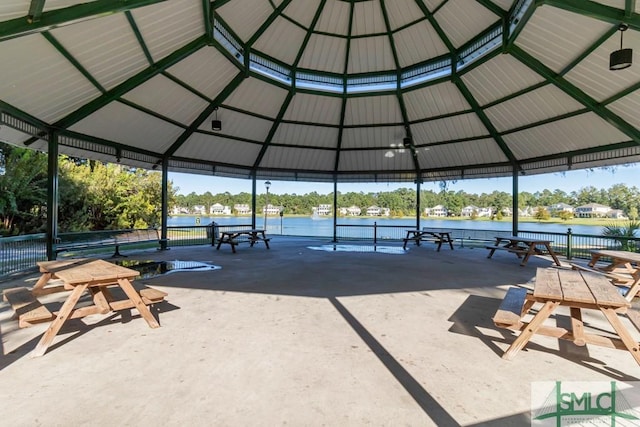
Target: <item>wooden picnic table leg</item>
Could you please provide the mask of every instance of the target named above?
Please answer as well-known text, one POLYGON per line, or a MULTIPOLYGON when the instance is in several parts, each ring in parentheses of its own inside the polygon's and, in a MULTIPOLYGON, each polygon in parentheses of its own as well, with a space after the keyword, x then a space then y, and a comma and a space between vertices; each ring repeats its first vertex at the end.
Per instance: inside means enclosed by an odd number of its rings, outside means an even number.
POLYGON ((132 302, 143 318, 147 321, 148 325, 152 328, 156 328, 161 327, 157 321, 142 300, 140 296, 131 283, 128 279, 118 279, 118 283, 128 297, 132 302))
POLYGON ((217 250, 219 250, 221 246, 221 244, 222 244, 225 237, 225 236, 223 233, 219 239, 218 238, 218 243, 216 249, 217 250))
MULTIPOLYGON (((527 263, 531 255, 535 253, 535 243, 533 243, 528 246, 528 249, 522 260, 520 265, 524 267, 527 263)), ((517 256, 520 257, 520 254, 516 253, 517 256)))
MULTIPOLYGON (((491 259, 496 250, 495 248, 491 248, 488 256, 487 257, 487 258, 491 259)), ((495 247, 499 246, 501 239, 497 238, 494 244, 495 247)))
POLYGON ((405 238, 402 240, 404 240, 403 249, 406 250, 406 247, 408 242, 410 238, 410 232, 407 232, 407 234, 405 238))
POLYGON ((86 290, 88 286, 88 282, 74 287, 71 293, 63 304, 58 314, 42 337, 36 347, 31 353, 31 357, 39 357, 44 355, 51 343, 66 321, 70 316, 73 309, 82 295, 86 290))
POLYGON ((449 233, 444 233, 446 236, 451 250, 454 250, 453 245, 452 239, 449 233))
POLYGON ((32 289, 32 293, 35 297, 36 296, 40 293, 41 293, 44 287, 52 277, 52 273, 50 272, 46 272, 41 275, 41 276, 36 283, 32 289))
POLYGON ((575 345, 582 346, 586 345, 586 342, 584 334, 584 325, 582 319, 581 309, 577 307, 570 307, 571 321, 574 340, 573 341, 575 345))
POLYGON ((552 301, 547 301, 531 321, 511 345, 505 352, 502 357, 504 360, 512 360, 520 350, 525 347, 528 342, 548 317, 552 314, 555 309, 559 306, 560 302, 552 301))
POLYGON ((265 231, 262 232, 263 241, 267 249, 270 249, 268 239, 266 238, 265 231))
POLYGON ((588 262, 588 266, 592 267, 596 267, 595 266, 601 256, 598 254, 592 254, 592 257, 589 263, 588 262))
POLYGON ((561 264, 555 253, 552 249, 550 245, 551 244, 545 243, 546 248, 548 252, 551 256, 557 266, 561 266, 561 264))
POLYGON ((600 309, 616 332, 626 347, 639 365, 640 363, 640 343, 634 340, 634 339, 621 322, 615 310, 611 308, 600 307, 600 309))
POLYGON ((640 292, 640 272, 631 276, 635 279, 634 280, 629 287, 629 288, 626 295, 625 294, 625 299, 627 299, 627 301, 631 302, 636 295, 640 292))

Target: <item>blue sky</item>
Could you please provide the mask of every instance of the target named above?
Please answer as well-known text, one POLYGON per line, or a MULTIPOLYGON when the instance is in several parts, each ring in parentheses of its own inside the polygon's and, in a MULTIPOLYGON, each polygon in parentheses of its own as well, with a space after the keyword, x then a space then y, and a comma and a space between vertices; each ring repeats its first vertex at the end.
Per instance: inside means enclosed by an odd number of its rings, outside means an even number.
MULTIPOLYGON (((589 186, 608 189, 615 184, 624 184, 629 187, 638 186, 640 175, 640 164, 634 164, 630 166, 621 166, 605 169, 581 170, 550 174, 529 176, 522 176, 519 180, 519 192, 526 191, 532 193, 546 189, 553 190, 559 189, 568 193, 589 186)), ((208 191, 213 194, 222 193, 227 191, 233 194, 244 192, 251 193, 251 180, 223 178, 208 176, 177 173, 169 173, 169 180, 173 181, 174 187, 178 187, 178 193, 186 195, 192 192, 202 194, 208 191)), ((491 192, 495 190, 511 193, 512 187, 512 178, 492 178, 488 179, 462 180, 448 183, 448 189, 455 191, 462 190, 466 192, 478 194, 491 192)), ((308 183, 271 180, 270 194, 303 194, 315 191, 321 194, 327 194, 333 191, 333 183, 308 183)), ((338 192, 365 192, 392 191, 398 188, 414 188, 415 184, 409 183, 338 183, 338 192)), ((422 190, 440 191, 439 182, 422 184, 422 190)), ((265 193, 264 180, 257 180, 257 193, 265 193)))

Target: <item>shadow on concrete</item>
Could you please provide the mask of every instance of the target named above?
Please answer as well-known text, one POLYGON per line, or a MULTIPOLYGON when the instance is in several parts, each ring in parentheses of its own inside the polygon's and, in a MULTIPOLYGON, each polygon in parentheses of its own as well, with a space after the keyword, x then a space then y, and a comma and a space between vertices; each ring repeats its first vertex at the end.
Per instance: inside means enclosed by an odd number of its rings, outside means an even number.
POLYGON ((336 298, 332 297, 329 300, 339 313, 389 371, 430 418, 440 426, 458 426, 460 425, 420 384, 384 347, 349 311, 346 307, 339 302, 336 298))

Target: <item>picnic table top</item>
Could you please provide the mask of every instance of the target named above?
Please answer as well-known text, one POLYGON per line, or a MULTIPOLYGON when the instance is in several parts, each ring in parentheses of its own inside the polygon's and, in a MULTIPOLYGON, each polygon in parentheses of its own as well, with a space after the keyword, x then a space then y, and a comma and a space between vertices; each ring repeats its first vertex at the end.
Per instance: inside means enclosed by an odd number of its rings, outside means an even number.
POLYGON ((90 283, 101 282, 105 280, 130 279, 140 275, 140 272, 99 259, 93 259, 84 258, 80 259, 37 262, 42 273, 51 273, 54 277, 62 280, 66 283, 72 285, 82 283, 90 283))

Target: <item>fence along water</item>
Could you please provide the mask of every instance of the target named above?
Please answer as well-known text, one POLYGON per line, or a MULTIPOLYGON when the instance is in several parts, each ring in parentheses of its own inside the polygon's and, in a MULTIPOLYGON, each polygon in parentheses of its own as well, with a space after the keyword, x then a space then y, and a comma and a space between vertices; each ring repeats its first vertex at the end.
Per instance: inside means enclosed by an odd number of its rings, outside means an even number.
MULTIPOLYGON (((577 233, 571 228, 565 228, 563 232, 535 230, 519 230, 519 236, 546 239, 553 241, 552 247, 555 252, 570 259, 575 258, 590 259, 590 250, 609 249, 623 249, 636 251, 640 250, 640 238, 608 237, 596 234, 577 233)), ((13 274, 36 269, 36 261, 46 260, 46 236, 42 234, 0 238, 0 279, 5 279, 13 274)), ((345 221, 336 225, 336 237, 338 241, 345 241, 402 242, 408 228, 415 228, 415 223, 410 220, 378 220, 360 219, 356 221, 345 221)), ((240 217, 226 223, 220 218, 216 218, 216 227, 209 226, 210 222, 205 222, 206 225, 176 225, 167 227, 168 246, 213 245, 218 230, 245 228, 252 228, 249 219, 240 217)), ((457 247, 484 246, 494 235, 504 233, 508 227, 493 228, 499 224, 511 225, 504 223, 490 223, 491 229, 443 227, 444 221, 423 221, 422 227, 446 229, 450 231, 457 247)), ((307 218, 299 218, 298 224, 286 227, 278 221, 274 218, 267 223, 267 233, 294 236, 333 238, 333 221, 303 221, 307 218), (318 222, 327 223, 320 226, 313 225, 318 222)), ((104 255, 98 249, 90 252, 80 251, 67 255, 73 256, 104 255)), ((468 223, 457 221, 447 221, 457 225, 468 223)), ((596 231, 600 227, 590 227, 596 231)), ((149 249, 155 245, 148 244, 149 249)), ((545 226, 536 228, 549 228, 545 226)))

